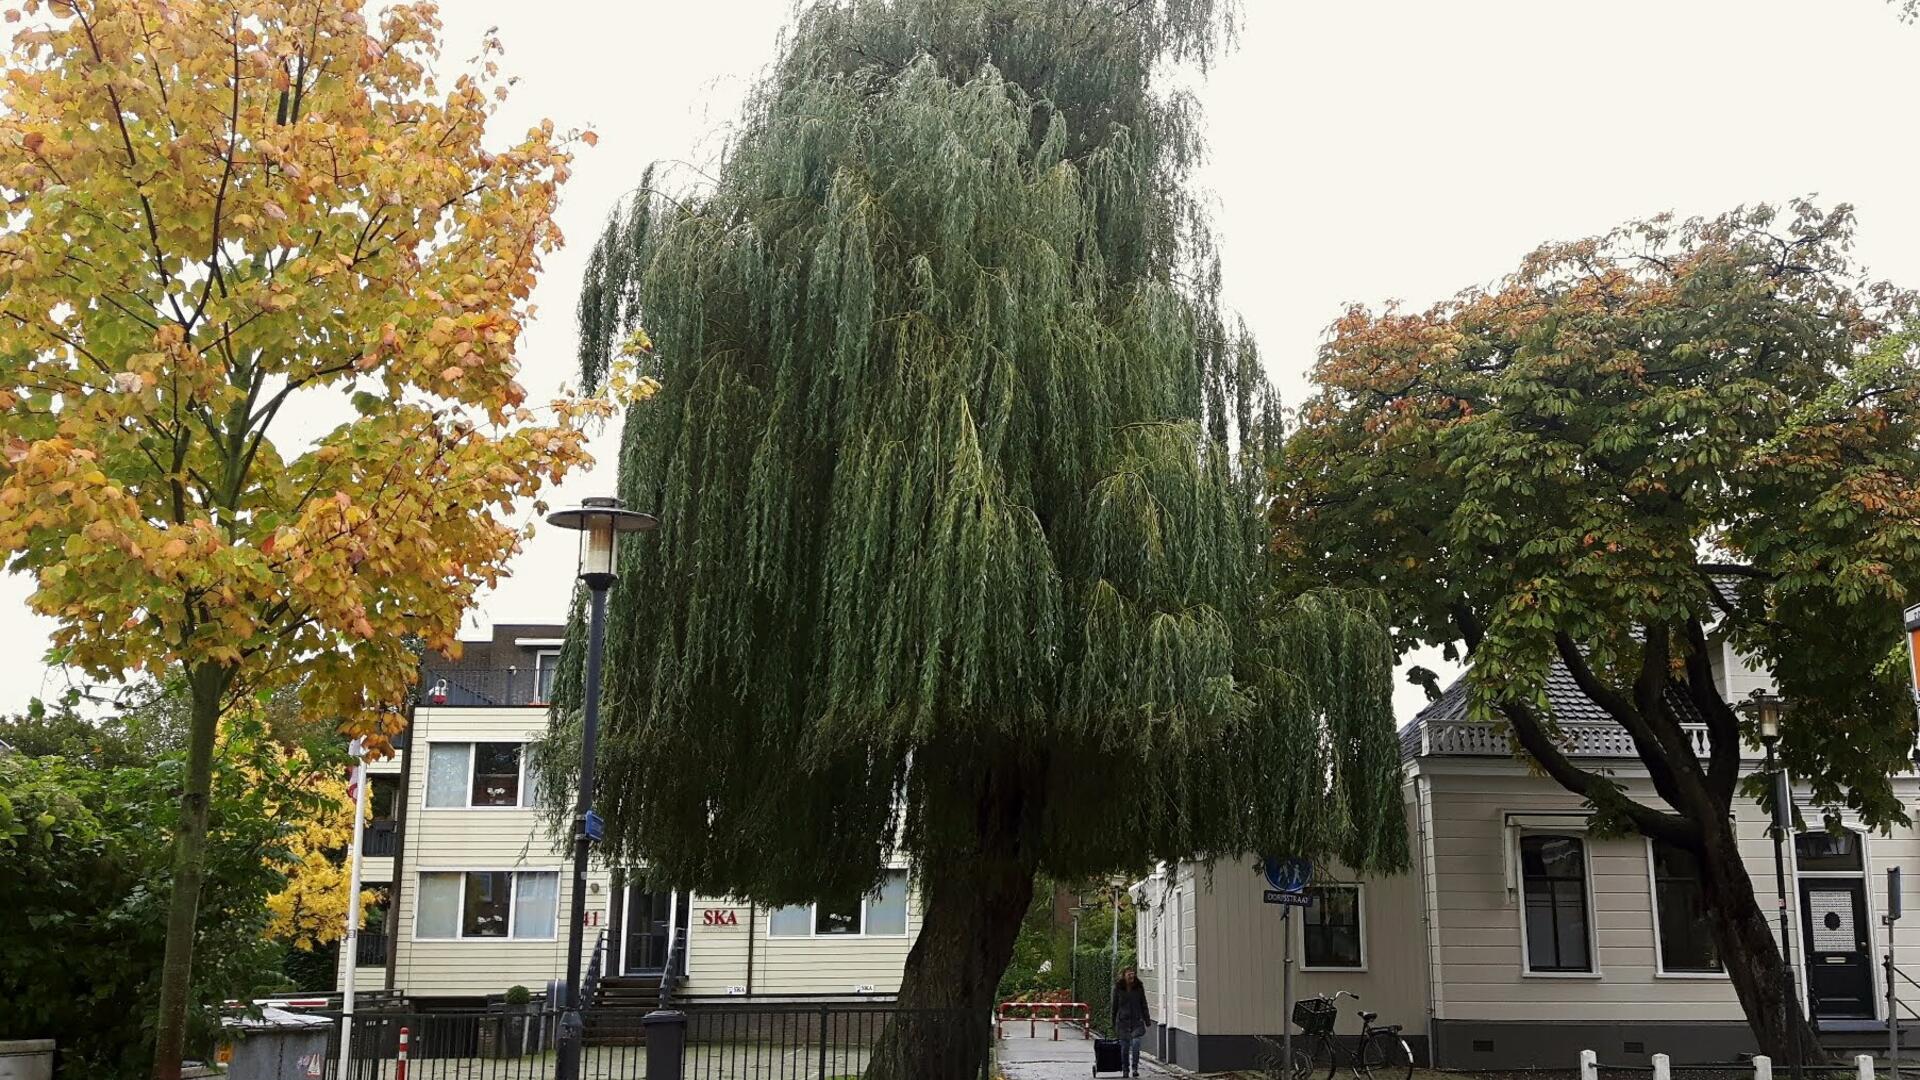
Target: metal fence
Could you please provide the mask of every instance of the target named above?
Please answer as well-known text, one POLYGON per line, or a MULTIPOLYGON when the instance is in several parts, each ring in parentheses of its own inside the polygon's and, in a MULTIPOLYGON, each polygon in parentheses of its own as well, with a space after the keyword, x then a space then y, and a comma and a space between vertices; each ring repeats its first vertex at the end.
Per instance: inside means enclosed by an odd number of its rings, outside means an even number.
MULTIPOLYGON (((580 1076, 584 1080, 833 1080, 873 1075, 908 1076, 906 1055, 976 1039, 991 1047, 990 1017, 942 1010, 904 1010, 885 1003, 869 1005, 829 1004, 726 1005, 691 1002, 678 1009, 665 1032, 647 1010, 587 1010, 580 1076), (664 1038, 680 1048, 677 1055, 665 1055, 648 1041, 664 1038), (649 1062, 669 1073, 648 1073, 649 1062)), ((351 1080, 397 1080, 401 1031, 407 1035, 407 1080, 552 1080, 561 1013, 541 1003, 515 1011, 427 1012, 357 1011, 352 1042, 351 1080)), ((337 1025, 328 1049, 327 1077, 335 1075, 340 1054, 337 1025)), ((981 1080, 990 1077, 990 1060, 980 1069, 981 1080)))
MULTIPOLYGON (((393 1080, 399 1073, 402 1033, 406 1036, 407 1079, 414 1080, 546 1080, 552 1075, 552 1053, 558 1028, 558 1013, 541 1005, 518 1010, 454 1012, 357 1011, 353 1019, 351 1080, 393 1080)), ((338 1014, 327 1050, 326 1076, 335 1077, 340 1056, 338 1014)))
POLYGON ((420 704, 442 707, 489 707, 546 705, 551 687, 551 674, 547 672, 536 673, 532 668, 452 665, 436 665, 423 668, 416 691, 420 704))

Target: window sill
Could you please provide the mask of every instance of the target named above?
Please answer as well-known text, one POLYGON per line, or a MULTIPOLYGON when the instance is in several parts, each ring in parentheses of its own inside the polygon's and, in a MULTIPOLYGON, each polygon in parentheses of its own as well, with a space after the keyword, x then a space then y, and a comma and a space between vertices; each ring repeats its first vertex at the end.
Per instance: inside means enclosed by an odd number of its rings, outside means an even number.
POLYGON ((1521 974, 1522 978, 1550 979, 1599 980, 1603 978, 1603 974, 1597 971, 1593 972, 1550 972, 1523 970, 1521 974))
POLYGON ((1691 980, 1728 981, 1730 977, 1726 971, 1680 971, 1676 972, 1656 971, 1655 978, 1660 979, 1691 980))
POLYGON ((1365 965, 1353 966, 1309 966, 1303 964, 1299 970, 1306 973, 1362 974, 1367 973, 1368 969, 1365 965))

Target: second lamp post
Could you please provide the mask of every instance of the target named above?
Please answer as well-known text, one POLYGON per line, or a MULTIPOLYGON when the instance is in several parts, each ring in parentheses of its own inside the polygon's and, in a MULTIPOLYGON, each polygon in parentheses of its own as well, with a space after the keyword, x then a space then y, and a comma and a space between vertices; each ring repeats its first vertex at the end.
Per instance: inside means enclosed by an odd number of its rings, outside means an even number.
POLYGON ((1792 830, 1792 797, 1786 771, 1777 764, 1775 754, 1784 706, 1782 699, 1763 690, 1756 690, 1751 694, 1746 708, 1755 719, 1766 755, 1765 767, 1773 786, 1773 813, 1770 831, 1773 847, 1783 968, 1782 1009, 1791 1042, 1790 1073, 1794 1080, 1801 1080, 1803 1073, 1803 1050, 1799 1043, 1800 1024, 1795 1018, 1797 994, 1791 956, 1791 939, 1783 843, 1792 830))
POLYGON ((556 1080, 578 1080, 583 1032, 581 974, 588 864, 591 845, 600 835, 599 821, 592 810, 594 787, 606 596, 616 579, 617 538, 620 533, 650 531, 658 526, 654 516, 624 509, 617 497, 586 498, 579 507, 555 512, 548 517, 549 524, 580 532, 579 578, 590 590, 588 644, 584 680, 581 762, 574 828, 573 877, 567 953, 566 1004, 557 1047, 556 1080))

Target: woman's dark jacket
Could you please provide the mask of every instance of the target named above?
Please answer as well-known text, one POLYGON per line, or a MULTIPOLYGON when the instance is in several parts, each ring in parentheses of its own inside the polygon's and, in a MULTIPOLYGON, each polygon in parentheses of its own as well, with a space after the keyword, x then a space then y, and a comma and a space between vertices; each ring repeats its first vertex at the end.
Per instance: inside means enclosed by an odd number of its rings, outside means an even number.
POLYGON ((1113 991, 1111 1008, 1115 1032, 1122 1038, 1137 1038, 1144 1034, 1151 1021, 1144 985, 1136 980, 1130 988, 1123 982, 1116 982, 1113 991))

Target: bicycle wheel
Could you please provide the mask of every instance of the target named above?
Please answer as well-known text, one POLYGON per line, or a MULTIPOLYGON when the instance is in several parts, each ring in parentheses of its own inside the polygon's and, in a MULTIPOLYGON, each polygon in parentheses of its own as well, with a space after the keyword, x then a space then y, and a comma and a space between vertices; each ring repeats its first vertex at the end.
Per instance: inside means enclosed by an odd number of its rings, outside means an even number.
POLYGON ((1361 1050, 1362 1060, 1376 1080, 1412 1080, 1413 1062, 1410 1047, 1399 1035, 1380 1031, 1367 1039, 1361 1050))

